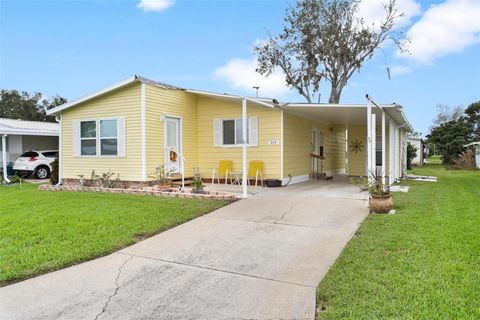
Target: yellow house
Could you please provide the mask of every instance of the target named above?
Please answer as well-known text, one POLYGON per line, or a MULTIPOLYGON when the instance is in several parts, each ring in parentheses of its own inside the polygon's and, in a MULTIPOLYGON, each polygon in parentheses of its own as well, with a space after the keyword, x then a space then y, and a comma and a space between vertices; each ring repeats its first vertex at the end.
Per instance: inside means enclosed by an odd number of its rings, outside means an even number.
POLYGON ((311 172, 320 171, 331 176, 340 173, 346 173, 353 176, 363 176, 378 166, 392 182, 402 177, 405 170, 406 149, 405 134, 412 129, 400 106, 395 104, 379 105, 368 99, 366 104, 310 104, 280 103, 273 99, 253 98, 180 88, 154 81, 138 76, 133 76, 125 80, 50 110, 47 114, 56 115, 61 127, 59 139, 60 169, 59 175, 63 184, 79 179, 80 174, 88 178, 94 169, 97 174, 110 170, 119 175, 121 180, 132 184, 148 182, 150 174, 162 166, 171 171, 191 175, 197 167, 203 178, 210 178, 213 170, 224 159, 233 160, 233 172, 242 172, 245 162, 260 159, 263 163, 263 179, 280 179, 283 184, 307 181, 311 172), (321 161, 315 159, 312 154, 324 157, 321 161), (247 141, 243 141, 243 127, 247 141))

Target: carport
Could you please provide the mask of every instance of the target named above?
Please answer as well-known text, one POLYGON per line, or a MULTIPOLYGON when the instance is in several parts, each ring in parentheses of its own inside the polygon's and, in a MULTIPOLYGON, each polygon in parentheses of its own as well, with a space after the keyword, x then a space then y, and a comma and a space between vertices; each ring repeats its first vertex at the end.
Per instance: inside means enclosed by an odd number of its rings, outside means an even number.
POLYGON ((1 142, 0 140, 3 177, 5 181, 9 182, 6 169, 9 162, 12 162, 25 151, 33 149, 40 150, 58 150, 58 137, 60 132, 60 128, 58 123, 34 121, 27 121, 11 119, 0 118, 0 130, 1 142))
POLYGON ((406 132, 414 131, 404 114, 402 106, 395 103, 391 104, 377 104, 367 94, 367 104, 324 104, 290 103, 279 106, 283 111, 330 125, 344 125, 347 129, 346 151, 347 155, 347 173, 351 176, 369 176, 371 172, 381 171, 385 179, 388 178, 390 185, 402 177, 406 169, 406 132))

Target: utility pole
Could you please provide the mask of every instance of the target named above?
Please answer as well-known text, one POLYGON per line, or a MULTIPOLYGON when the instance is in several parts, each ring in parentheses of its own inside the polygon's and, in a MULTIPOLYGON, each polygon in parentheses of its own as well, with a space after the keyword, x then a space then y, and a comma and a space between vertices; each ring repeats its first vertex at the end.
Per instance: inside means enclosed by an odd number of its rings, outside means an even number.
POLYGON ((261 87, 257 86, 253 86, 252 88, 256 90, 256 98, 258 98, 259 88, 261 87))

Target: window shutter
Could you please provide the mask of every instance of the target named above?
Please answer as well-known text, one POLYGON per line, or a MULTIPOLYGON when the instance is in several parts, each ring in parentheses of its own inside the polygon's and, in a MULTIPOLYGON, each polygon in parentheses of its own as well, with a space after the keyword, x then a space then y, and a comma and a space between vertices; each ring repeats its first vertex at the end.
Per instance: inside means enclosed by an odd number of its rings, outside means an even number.
POLYGON ((80 156, 80 149, 81 145, 80 136, 80 121, 78 120, 74 120, 73 123, 73 156, 80 156))
POLYGON ((216 147, 220 147, 222 143, 222 124, 220 119, 214 119, 213 122, 214 133, 213 131, 214 139, 214 146, 216 147))
POLYGON ((249 145, 252 146, 258 146, 258 117, 256 116, 249 118, 249 145))
POLYGON ((117 120, 117 156, 122 157, 126 156, 126 148, 125 127, 125 118, 123 117, 118 117, 117 120))

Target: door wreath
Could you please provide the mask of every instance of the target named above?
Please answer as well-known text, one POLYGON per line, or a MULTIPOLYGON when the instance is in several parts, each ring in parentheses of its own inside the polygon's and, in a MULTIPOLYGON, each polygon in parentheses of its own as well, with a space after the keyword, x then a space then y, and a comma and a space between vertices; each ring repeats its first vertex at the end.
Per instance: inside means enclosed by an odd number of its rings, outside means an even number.
POLYGON ((174 150, 170 150, 169 155, 169 157, 170 161, 175 162, 177 161, 177 154, 174 150))

